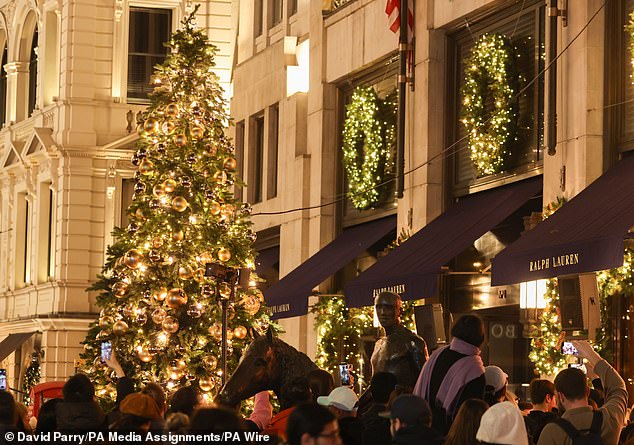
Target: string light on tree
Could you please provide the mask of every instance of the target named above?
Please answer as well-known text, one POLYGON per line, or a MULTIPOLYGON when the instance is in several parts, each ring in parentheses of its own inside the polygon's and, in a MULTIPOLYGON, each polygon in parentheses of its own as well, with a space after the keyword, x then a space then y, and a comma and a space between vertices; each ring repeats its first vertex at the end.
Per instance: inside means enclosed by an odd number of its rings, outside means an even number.
MULTIPOLYGON (((223 92, 213 71, 216 48, 208 43, 206 35, 194 25, 195 10, 172 36, 169 45, 172 51, 163 64, 157 67, 151 103, 139 120, 140 135, 135 154, 137 169, 132 205, 126 210, 131 224, 114 230, 115 243, 108 248, 108 256, 101 275, 90 290, 98 292, 97 303, 102 309, 99 320, 92 325, 85 341, 84 370, 96 385, 98 394, 108 395, 113 384, 110 374, 99 359, 101 342, 109 341, 126 374, 142 383, 149 380, 156 381, 172 391, 190 383, 205 390, 211 398, 219 388, 220 379, 215 364, 208 358, 220 356, 220 340, 208 332, 220 322, 220 310, 216 291, 219 287, 214 277, 204 277, 205 263, 221 263, 231 269, 254 268, 253 233, 248 213, 234 219, 234 211, 243 205, 233 195, 234 185, 238 183, 233 144, 224 134, 228 120, 223 92), (215 205, 210 205, 206 194, 213 194, 215 205)), ((261 303, 256 306, 243 304, 260 295, 256 288, 235 288, 228 293, 235 295, 228 326, 233 337, 229 345, 228 370, 236 366, 242 350, 251 340, 249 332, 270 324, 267 310, 261 303)))

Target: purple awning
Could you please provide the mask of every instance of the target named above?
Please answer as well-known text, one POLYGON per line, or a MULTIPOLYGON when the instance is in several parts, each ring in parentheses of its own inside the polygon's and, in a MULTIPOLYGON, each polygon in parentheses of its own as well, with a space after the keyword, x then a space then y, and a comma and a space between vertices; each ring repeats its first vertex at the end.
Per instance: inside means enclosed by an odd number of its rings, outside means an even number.
POLYGON ((461 200, 367 270, 345 287, 346 302, 349 307, 359 307, 373 304, 373 296, 383 290, 389 290, 399 293, 404 300, 408 300, 433 296, 436 292, 438 275, 441 271, 441 267, 469 247, 472 243, 509 216, 542 189, 542 177, 539 176, 498 188, 470 195, 461 200))
POLYGON ((273 318, 286 318, 306 314, 308 309, 308 298, 313 288, 341 269, 362 252, 367 249, 396 228, 396 218, 393 216, 355 226, 345 230, 334 240, 319 251, 264 292, 266 304, 270 307, 273 313, 273 318))
POLYGON ((576 274, 613 268, 623 265, 624 240, 628 235, 628 231, 634 224, 634 155, 630 155, 615 165, 581 192, 554 214, 501 252, 492 260, 492 285, 503 285, 572 274, 576 274))

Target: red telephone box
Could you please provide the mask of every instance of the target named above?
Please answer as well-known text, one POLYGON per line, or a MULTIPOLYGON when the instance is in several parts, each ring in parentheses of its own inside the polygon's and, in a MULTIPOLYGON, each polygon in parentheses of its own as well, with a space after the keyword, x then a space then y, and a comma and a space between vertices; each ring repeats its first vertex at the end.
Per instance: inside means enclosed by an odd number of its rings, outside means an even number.
POLYGON ((30 390, 30 397, 31 403, 30 408, 32 411, 31 416, 36 417, 39 415, 39 411, 43 403, 47 400, 57 398, 63 398, 62 389, 65 383, 64 381, 53 381, 39 384, 32 386, 30 390))

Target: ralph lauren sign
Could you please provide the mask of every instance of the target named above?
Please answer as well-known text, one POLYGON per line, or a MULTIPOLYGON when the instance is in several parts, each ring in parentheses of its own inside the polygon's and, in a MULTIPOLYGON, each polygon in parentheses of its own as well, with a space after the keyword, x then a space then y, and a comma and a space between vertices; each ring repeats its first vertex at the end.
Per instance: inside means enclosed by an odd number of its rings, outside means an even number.
POLYGON ((572 253, 568 254, 544 258, 533 261, 529 261, 529 271, 531 272, 543 270, 565 266, 575 265, 579 264, 579 253, 572 253))

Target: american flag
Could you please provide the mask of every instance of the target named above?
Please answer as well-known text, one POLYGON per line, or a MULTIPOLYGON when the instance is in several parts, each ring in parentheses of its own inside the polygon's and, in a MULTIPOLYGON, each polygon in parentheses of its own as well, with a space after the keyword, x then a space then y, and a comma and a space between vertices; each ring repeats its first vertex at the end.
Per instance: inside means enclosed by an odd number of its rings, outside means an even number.
MULTIPOLYGON (((387 0, 386 7, 385 11, 389 18, 390 30, 395 33, 398 33, 400 28, 400 0, 387 0)), ((413 0, 408 0, 408 42, 411 43, 413 38, 414 32, 413 0)))

